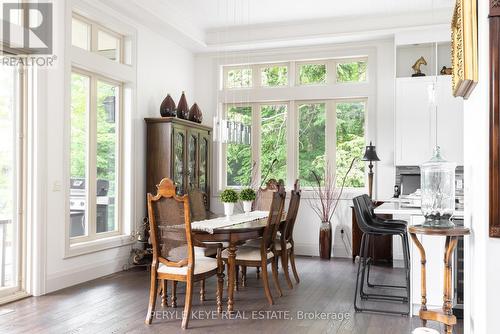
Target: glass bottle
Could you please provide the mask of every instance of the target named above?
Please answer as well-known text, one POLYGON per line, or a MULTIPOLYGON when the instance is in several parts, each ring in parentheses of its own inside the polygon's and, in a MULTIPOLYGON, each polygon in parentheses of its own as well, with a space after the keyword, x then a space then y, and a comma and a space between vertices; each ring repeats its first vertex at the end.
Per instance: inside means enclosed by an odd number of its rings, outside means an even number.
POLYGON ((422 199, 421 208, 422 212, 425 217, 425 221, 424 226, 431 227, 445 228, 455 226, 451 220, 455 209, 455 175, 456 163, 447 161, 442 158, 440 151, 440 147, 436 146, 434 150, 433 156, 430 161, 426 162, 421 165, 421 181, 422 199))

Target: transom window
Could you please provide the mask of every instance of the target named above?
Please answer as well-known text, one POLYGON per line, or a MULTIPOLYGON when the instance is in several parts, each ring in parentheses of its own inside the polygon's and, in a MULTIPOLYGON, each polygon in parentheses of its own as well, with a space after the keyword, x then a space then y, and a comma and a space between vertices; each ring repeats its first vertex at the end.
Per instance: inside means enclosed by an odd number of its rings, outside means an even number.
POLYGON ((72 21, 72 45, 85 50, 88 51, 94 52, 111 60, 116 62, 123 63, 123 36, 95 22, 91 21, 76 14, 73 14, 72 21))
POLYGON ((227 66, 223 68, 223 89, 227 90, 244 89, 296 86, 330 85, 352 83, 364 83, 368 81, 368 62, 367 58, 344 58, 340 59, 290 62, 271 64, 259 64, 232 66, 227 66), (291 68, 294 67, 295 78, 290 78, 291 68))

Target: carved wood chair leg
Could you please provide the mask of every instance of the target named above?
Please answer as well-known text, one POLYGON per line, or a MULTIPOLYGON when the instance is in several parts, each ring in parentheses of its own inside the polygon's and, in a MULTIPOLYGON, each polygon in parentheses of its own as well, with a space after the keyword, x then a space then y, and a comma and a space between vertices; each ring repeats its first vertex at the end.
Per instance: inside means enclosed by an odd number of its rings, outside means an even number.
POLYGON ((273 305, 273 300, 269 285, 268 275, 267 268, 267 262, 266 264, 264 259, 262 267, 262 279, 264 284, 264 288, 266 296, 267 299, 270 305, 273 305))
POLYGON ((279 283, 278 270, 278 258, 275 256, 272 260, 272 269, 273 279, 275 286, 278 291, 279 298, 280 296, 281 298, 283 294, 279 283))
POLYGON ((192 279, 188 279, 186 285, 185 305, 183 314, 182 325, 182 329, 186 329, 187 328, 190 317, 191 308, 192 304, 193 284, 192 279))
POLYGON ((223 271, 224 267, 223 265, 221 269, 217 274, 217 311, 219 314, 222 313, 222 300, 223 294, 224 276, 225 276, 223 271))
POLYGON ((241 279, 242 287, 246 287, 247 285, 246 286, 247 280, 247 267, 245 266, 241 266, 241 279))
POLYGON ((256 278, 259 279, 260 277, 260 267, 256 267, 256 278))
POLYGON ((203 279, 202 281, 201 279, 200 286, 200 301, 202 302, 206 300, 205 295, 205 279, 203 279))
POLYGON ((289 289, 293 289, 293 285, 291 280, 289 272, 288 257, 289 250, 284 250, 286 251, 282 251, 281 255, 281 259, 283 270, 287 284, 289 288, 289 289))
POLYGON ((295 256, 293 246, 290 250, 290 261, 292 269, 293 274, 295 279, 298 285, 299 282, 300 283, 299 277, 296 269, 295 260, 295 256))
POLYGON ((177 298, 176 293, 177 285, 177 281, 172 281, 172 285, 171 302, 171 306, 172 308, 176 308, 177 306, 177 302, 176 304, 177 298))
POLYGON ((157 296, 158 282, 156 278, 156 273, 152 271, 151 273, 150 292, 148 309, 147 314, 145 321, 146 324, 151 324, 152 320, 153 313, 155 308, 156 300, 157 296))
POLYGON ((161 298, 161 306, 164 307, 168 306, 168 301, 167 303, 168 298, 167 293, 167 280, 161 280, 161 291, 162 289, 161 298))

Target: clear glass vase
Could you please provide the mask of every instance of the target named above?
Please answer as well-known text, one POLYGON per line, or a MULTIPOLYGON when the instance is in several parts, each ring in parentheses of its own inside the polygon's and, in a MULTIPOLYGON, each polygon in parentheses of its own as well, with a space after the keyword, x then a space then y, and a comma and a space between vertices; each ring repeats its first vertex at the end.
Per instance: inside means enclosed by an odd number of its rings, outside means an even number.
POLYGON ((421 188, 422 192, 421 207, 422 212, 425 217, 425 221, 424 226, 431 227, 446 228, 453 227, 454 223, 451 221, 455 208, 455 175, 456 163, 447 161, 442 158, 439 146, 434 149, 434 153, 431 160, 421 165, 421 188))

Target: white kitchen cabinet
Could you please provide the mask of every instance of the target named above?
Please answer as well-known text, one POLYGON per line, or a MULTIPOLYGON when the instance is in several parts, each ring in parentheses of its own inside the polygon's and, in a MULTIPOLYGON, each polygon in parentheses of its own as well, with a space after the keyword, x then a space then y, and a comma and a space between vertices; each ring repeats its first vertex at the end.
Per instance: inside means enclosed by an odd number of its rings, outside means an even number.
POLYGON ((438 76, 438 82, 436 94, 436 101, 438 106, 437 129, 437 143, 441 148, 442 155, 446 160, 455 162, 459 165, 463 165, 464 157, 463 139, 464 133, 463 118, 463 98, 457 98, 452 96, 452 80, 451 76, 438 76))
POLYGON ((463 166, 463 103, 461 98, 452 97, 450 76, 427 76, 429 77, 403 78, 396 78, 396 120, 395 157, 396 165, 419 165, 431 158, 433 149, 436 143, 436 132, 437 134, 437 144, 441 147, 444 158, 450 161, 454 161, 463 166), (435 100, 438 108, 437 118, 431 101, 432 87, 435 83, 436 87, 435 100))

